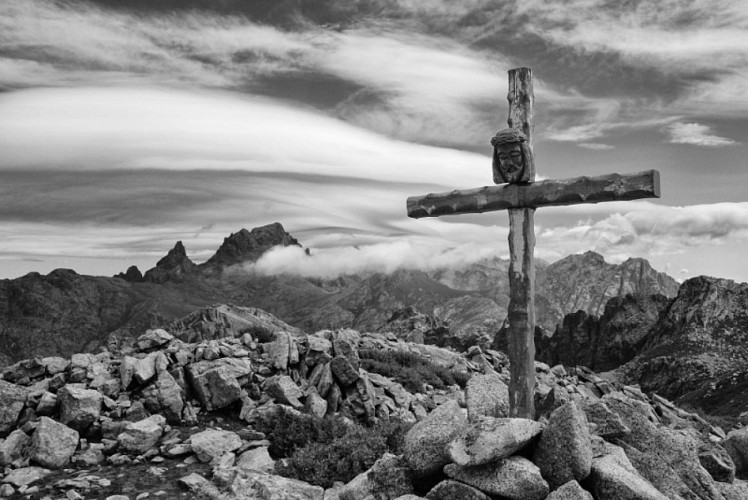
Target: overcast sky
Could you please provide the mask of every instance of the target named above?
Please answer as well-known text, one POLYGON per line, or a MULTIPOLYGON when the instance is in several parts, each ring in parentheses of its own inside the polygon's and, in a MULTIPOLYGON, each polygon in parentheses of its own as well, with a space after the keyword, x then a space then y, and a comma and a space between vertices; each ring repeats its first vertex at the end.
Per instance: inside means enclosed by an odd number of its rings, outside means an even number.
POLYGON ((404 200, 409 196, 492 184, 490 137, 507 122, 507 70, 528 65, 535 75, 535 151, 538 177, 548 179, 657 169, 661 172, 662 199, 537 209, 536 256, 551 262, 570 254, 594 249, 612 263, 639 256, 679 280, 702 274, 748 281, 748 168, 748 4, 739 0, 517 0, 513 1, 451 0, 100 0, 96 1, 2 0, 0 7, 0 279, 66 266, 84 274, 112 275, 134 264, 148 270, 180 239, 195 262, 206 261, 229 233, 278 221, 314 254, 311 259, 291 249, 262 260, 261 269, 323 275, 359 270, 431 265, 508 254, 506 212, 415 220, 407 219, 404 200))

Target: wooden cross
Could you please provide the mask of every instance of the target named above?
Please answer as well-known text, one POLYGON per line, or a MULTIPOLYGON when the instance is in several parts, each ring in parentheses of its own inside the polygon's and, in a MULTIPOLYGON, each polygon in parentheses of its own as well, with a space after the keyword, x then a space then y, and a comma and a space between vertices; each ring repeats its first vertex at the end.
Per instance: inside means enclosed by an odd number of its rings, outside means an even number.
POLYGON ((534 263, 534 212, 537 207, 660 197, 659 173, 655 170, 630 174, 617 174, 535 182, 534 159, 532 152, 533 108, 534 97, 531 71, 528 67, 509 70, 509 130, 500 131, 491 141, 494 146, 493 163, 494 182, 499 185, 407 198, 408 216, 414 218, 482 212, 507 209, 509 213, 509 233, 510 265, 509 269, 510 299, 507 316, 509 323, 508 353, 510 360, 510 416, 534 419, 534 406, 533 402, 535 381, 534 356, 535 352, 534 339, 535 316, 534 303, 535 268, 534 263))

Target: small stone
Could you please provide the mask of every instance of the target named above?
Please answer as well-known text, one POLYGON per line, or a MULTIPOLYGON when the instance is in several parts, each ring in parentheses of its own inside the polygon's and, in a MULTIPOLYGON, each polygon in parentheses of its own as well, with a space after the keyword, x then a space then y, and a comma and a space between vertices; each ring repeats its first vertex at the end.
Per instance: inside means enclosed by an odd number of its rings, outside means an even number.
POLYGON ((701 450, 698 455, 699 462, 709 473, 715 481, 729 483, 734 483, 736 471, 735 465, 727 452, 723 448, 718 445, 711 445, 709 449, 701 450))
POLYGON ((89 467, 101 464, 105 462, 106 458, 104 455, 102 448, 94 448, 92 447, 84 451, 78 453, 73 457, 73 461, 78 465, 90 466, 89 467))
POLYGON ((5 484, 0 485, 0 497, 5 498, 12 496, 15 492, 15 489, 9 484, 5 483, 5 484))
POLYGON ((296 409, 302 408, 303 406, 299 399, 303 397, 303 393, 289 376, 285 375, 272 377, 266 381, 266 393, 277 401, 282 404, 288 405, 296 409))
POLYGON ((214 430, 206 430, 191 436, 190 441, 193 450, 201 462, 210 462, 214 459, 219 458, 226 452, 233 452, 242 446, 241 438, 235 433, 230 431, 214 430))
POLYGON ((162 329, 149 329, 137 339, 136 343, 139 350, 144 351, 163 346, 173 340, 174 336, 162 329))
POLYGON ((401 458, 386 452, 371 468, 357 476, 337 491, 339 498, 351 498, 355 499, 374 498, 389 499, 405 494, 413 493, 413 489, 410 471, 404 464, 401 458))
POLYGON ((40 398, 35 411, 37 415, 42 416, 49 416, 54 414, 56 410, 58 400, 57 395, 50 392, 45 392, 40 398))
POLYGON ((533 461, 539 468, 553 490, 569 481, 574 480, 581 481, 589 475, 592 462, 592 450, 589 429, 585 414, 577 408, 574 402, 570 402, 554 410, 549 419, 548 424, 541 436, 533 457, 533 461))
POLYGON ((80 431, 84 431, 95 421, 99 418, 100 414, 103 397, 101 393, 95 390, 79 388, 68 385, 59 390, 57 395, 60 406, 60 421, 71 428, 80 431))
POLYGON ((351 362, 348 358, 342 355, 337 355, 330 363, 331 371, 343 387, 346 387, 356 382, 360 376, 358 370, 351 362))
POLYGON ((33 467, 26 467, 15 469, 6 475, 2 480, 4 483, 8 483, 17 487, 27 486, 47 476, 53 472, 49 470, 41 467, 31 466, 33 467))
POLYGON ((444 480, 439 483, 430 490, 425 497, 429 500, 451 500, 455 499, 466 500, 491 500, 486 494, 475 488, 466 484, 452 480, 444 480))
POLYGON ((602 401, 594 401, 583 405, 582 408, 586 416, 588 422, 596 424, 594 434, 604 438, 609 439, 623 436, 630 434, 631 430, 624 424, 620 416, 616 413, 610 410, 608 406, 602 401))
POLYGON ((20 430, 14 430, 4 441, 0 442, 0 466, 7 465, 21 457, 24 448, 27 444, 31 440, 26 433, 20 430))
POLYGON ((64 358, 60 357, 47 357, 41 359, 41 363, 45 366, 46 372, 48 375, 52 376, 58 373, 64 372, 70 365, 70 361, 64 358))
POLYGON ((573 480, 566 483, 551 493, 545 500, 593 500, 593 496, 587 491, 583 489, 577 481, 573 480))
POLYGON ((160 415, 153 415, 137 422, 127 424, 123 432, 117 436, 117 440, 121 449, 128 452, 135 453, 143 453, 155 446, 162 435, 166 421, 164 417, 160 415))
POLYGON ((239 470, 232 483, 229 487, 230 491, 235 494, 237 498, 242 498, 262 500, 323 500, 324 492, 322 487, 311 485, 303 481, 260 472, 239 470))
POLYGON ((450 462, 450 458, 445 449, 446 445, 451 442, 467 423, 467 419, 456 401, 450 400, 434 410, 421 421, 416 424, 406 433, 404 447, 404 456, 410 466, 418 476, 425 476, 439 471, 450 462))
POLYGON ((311 386, 307 392, 307 394, 304 406, 307 413, 308 413, 319 418, 323 418, 327 411, 327 401, 319 395, 319 394, 315 386, 311 386))
POLYGON ((741 475, 748 471, 748 425, 740 429, 736 429, 729 432, 726 439, 721 443, 732 459, 734 463, 737 475, 741 475))
POLYGON ((16 385, 0 379, 0 400, 3 402, 0 406, 0 437, 5 436, 15 428, 16 424, 27 399, 28 389, 16 385))
POLYGON ((157 380, 143 391, 144 403, 151 413, 163 413, 169 423, 180 423, 184 406, 183 395, 183 390, 170 373, 166 371, 162 371, 158 373, 157 380))
POLYGON ((614 455, 605 455, 593 459, 591 471, 588 482, 595 500, 667 500, 666 496, 659 492, 653 485, 636 473, 633 469, 622 466, 614 455))
POLYGON ((196 473, 193 473, 189 475, 178 479, 177 483, 183 488, 191 492, 195 498, 220 498, 221 496, 216 487, 208 480, 202 476, 196 473))
POLYGON ((552 373, 558 377, 566 377, 567 373, 563 365, 556 365, 550 369, 551 373, 552 373))
POLYGON ((269 455, 267 447, 263 446, 246 451, 240 455, 235 466, 247 470, 253 470, 263 472, 270 472, 273 470, 275 462, 269 455))
POLYGON ((38 425, 32 437, 31 444, 29 450, 29 456, 31 460, 45 467, 56 469, 65 465, 70 459, 78 446, 79 438, 78 432, 70 428, 47 417, 41 417, 38 425))
POLYGON ((315 367, 315 372, 319 367, 319 380, 315 385, 321 397, 327 398, 334 385, 335 385, 333 373, 329 362, 315 367))
POLYGON ((186 370, 193 387, 203 408, 209 411, 226 407, 241 399, 241 388, 238 378, 243 377, 252 373, 252 367, 250 361, 245 358, 222 358, 214 361, 202 361, 189 365, 186 370))
POLYGON ((472 376, 469 380, 466 387, 466 401, 468 413, 468 420, 472 422, 476 420, 481 416, 500 417, 505 417, 509 416, 509 395, 508 386, 503 382, 498 374, 493 373, 489 374, 477 374, 472 376))

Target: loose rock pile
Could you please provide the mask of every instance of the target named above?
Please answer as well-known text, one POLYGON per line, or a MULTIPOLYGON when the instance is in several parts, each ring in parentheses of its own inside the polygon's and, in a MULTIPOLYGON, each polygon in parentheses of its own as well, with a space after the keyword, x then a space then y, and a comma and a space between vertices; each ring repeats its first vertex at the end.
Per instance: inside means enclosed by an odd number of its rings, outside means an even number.
MULTIPOLYGON (((112 482, 98 471, 106 467, 141 467, 158 476, 175 469, 186 469, 178 480, 183 496, 219 499, 397 499, 506 498, 520 500, 693 498, 721 500, 748 499, 747 483, 735 478, 748 472, 748 428, 726 433, 662 398, 610 382, 581 367, 568 370, 537 363, 536 420, 508 418, 507 359, 501 352, 473 348, 462 354, 432 346, 402 341, 388 333, 361 333, 346 329, 306 334, 275 321, 272 327, 242 332, 232 328, 212 329, 201 323, 201 334, 173 330, 186 340, 205 339, 206 332, 238 336, 187 343, 164 330, 148 330, 131 350, 120 353, 76 354, 70 359, 56 358, 27 359, 3 370, 0 384, 0 497, 57 498, 99 498, 95 488, 109 488, 112 482), (268 439, 253 426, 261 418, 279 412, 306 413, 320 417, 336 414, 367 423, 394 418, 415 424, 406 435, 403 455, 384 454, 367 473, 328 489, 275 475, 268 439), (417 353, 439 366, 472 375, 464 391, 458 385, 439 390, 428 387, 415 395, 390 378, 361 369, 362 350, 417 353), (245 425, 229 430, 217 425, 205 426, 205 420, 218 411, 236 412, 245 425)), ((125 496, 108 495, 111 500, 172 497, 167 491, 149 491, 125 496)))

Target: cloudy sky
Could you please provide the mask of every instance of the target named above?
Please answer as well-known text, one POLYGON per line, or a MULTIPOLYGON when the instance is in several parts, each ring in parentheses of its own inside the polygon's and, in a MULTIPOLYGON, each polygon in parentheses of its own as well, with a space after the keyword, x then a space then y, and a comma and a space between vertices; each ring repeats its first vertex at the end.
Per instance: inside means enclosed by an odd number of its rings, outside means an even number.
POLYGON ((195 262, 206 261, 229 233, 278 221, 314 253, 311 259, 289 249, 262 261, 263 270, 315 274, 426 265, 507 254, 507 214, 500 212, 411 221, 405 214, 406 197, 491 184, 490 137, 507 122, 507 70, 523 65, 532 68, 535 79, 536 114, 535 147, 538 177, 547 179, 658 169, 662 180, 662 199, 538 209, 536 216, 536 256, 551 262, 569 254, 595 250, 612 262, 640 256, 679 280, 702 274, 748 281, 748 168, 748 4, 739 0, 276 0, 94 0, 3 0, 0 4, 0 279, 67 266, 85 274, 113 275, 133 264, 147 270, 180 239, 195 262))

